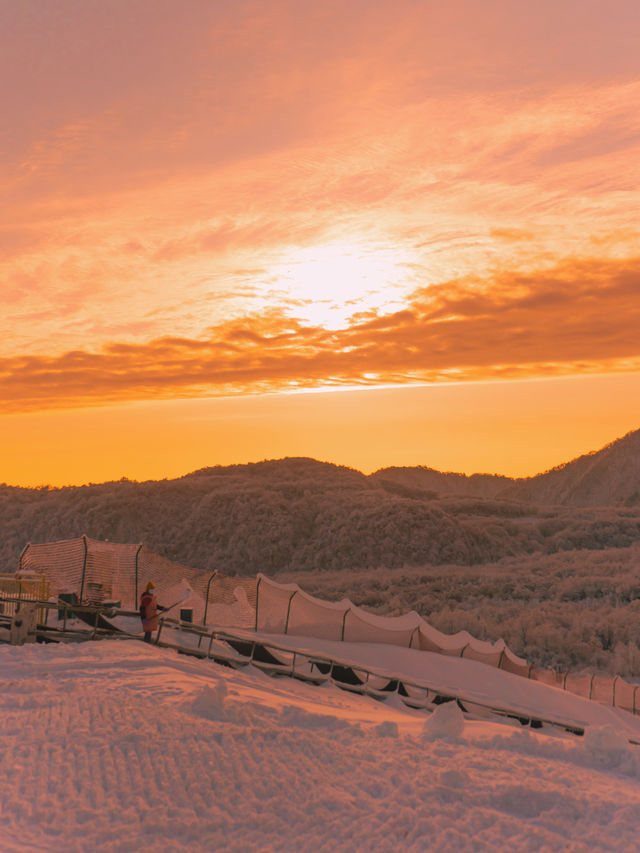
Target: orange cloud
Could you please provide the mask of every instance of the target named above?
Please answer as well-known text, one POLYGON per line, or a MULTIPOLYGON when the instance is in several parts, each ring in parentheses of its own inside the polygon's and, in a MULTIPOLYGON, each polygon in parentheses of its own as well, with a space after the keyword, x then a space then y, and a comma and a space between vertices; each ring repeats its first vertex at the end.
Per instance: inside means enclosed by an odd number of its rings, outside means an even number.
POLYGON ((605 315, 625 300, 599 287, 620 260, 637 252, 640 127, 636 45, 624 19, 588 4, 581 10, 579 30, 555 0, 540 0, 533 11, 500 2, 399 3, 330 0, 322 3, 193 0, 185 16, 177 0, 85 5, 63 0, 55 7, 5 3, 0 13, 7 49, 0 54, 0 86, 5 114, 0 183, 12 221, 0 226, 2 267, 0 327, 3 397, 19 408, 183 394, 219 393, 321 384, 420 381, 465 376, 593 369, 626 358, 627 313, 605 315), (277 273, 302 249, 316 250, 337 242, 355 251, 392 247, 406 276, 386 288, 392 298, 357 304, 345 293, 337 332, 328 334, 307 307, 310 293, 277 273), (566 256, 585 257, 592 252, 604 260, 583 271, 598 293, 585 291, 579 268, 557 269, 547 282, 535 272, 566 256), (586 318, 592 300, 598 305, 595 318, 586 318), (525 278, 492 270, 523 270, 525 278), (245 336, 229 337, 232 322, 245 336), (372 316, 370 304, 387 304, 372 316))
POLYGON ((613 371, 638 371, 640 365, 640 258, 628 261, 575 260, 537 273, 503 272, 486 281, 464 279, 417 290, 404 310, 384 315, 362 312, 345 328, 333 331, 303 323, 277 310, 215 325, 205 338, 166 336, 143 343, 112 342, 96 352, 75 349, 58 356, 28 356, 0 359, 0 388, 5 412, 99 404, 119 400, 148 400, 325 387, 561 375, 613 371))

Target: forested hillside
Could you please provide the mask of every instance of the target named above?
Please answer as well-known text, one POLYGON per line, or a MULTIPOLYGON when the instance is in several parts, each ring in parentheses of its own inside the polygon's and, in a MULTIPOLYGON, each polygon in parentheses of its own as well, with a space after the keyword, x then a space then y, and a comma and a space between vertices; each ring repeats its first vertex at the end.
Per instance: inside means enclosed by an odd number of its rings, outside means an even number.
POLYGON ((178 479, 139 483, 127 481, 54 489, 0 488, 0 567, 12 571, 25 544, 86 535, 121 542, 140 542, 182 564, 240 574, 323 571, 448 564, 476 565, 522 554, 629 546, 640 539, 640 506, 575 508, 542 506, 527 502, 465 495, 445 494, 381 474, 366 476, 355 470, 306 459, 288 459, 205 469, 178 479))
POLYGON ((499 496, 502 491, 518 481, 502 476, 486 474, 476 474, 469 476, 462 474, 447 472, 442 472, 422 466, 415 467, 394 467, 377 470, 371 477, 379 483, 387 485, 393 483, 409 489, 431 492, 441 496, 452 495, 481 498, 493 498, 499 496))

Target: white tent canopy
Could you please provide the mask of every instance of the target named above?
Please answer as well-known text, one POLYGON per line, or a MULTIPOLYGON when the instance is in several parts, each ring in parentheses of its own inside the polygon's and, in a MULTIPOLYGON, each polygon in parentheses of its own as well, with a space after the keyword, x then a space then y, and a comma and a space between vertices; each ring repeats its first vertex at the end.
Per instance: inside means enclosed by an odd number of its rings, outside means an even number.
POLYGON ((350 642, 380 643, 437 652, 442 654, 468 658, 507 670, 516 674, 528 675, 529 664, 509 650, 502 638, 494 643, 478 640, 465 631, 450 635, 442 633, 429 624, 414 611, 400 616, 385 617, 367 612, 347 599, 336 602, 328 602, 305 593, 296 583, 281 584, 259 573, 257 587, 256 630, 276 634, 287 634, 350 642))

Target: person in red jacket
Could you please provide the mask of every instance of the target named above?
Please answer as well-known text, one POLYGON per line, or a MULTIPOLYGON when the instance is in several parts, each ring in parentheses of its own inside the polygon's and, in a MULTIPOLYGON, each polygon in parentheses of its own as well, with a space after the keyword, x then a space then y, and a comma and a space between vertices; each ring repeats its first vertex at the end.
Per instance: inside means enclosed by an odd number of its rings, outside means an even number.
POLYGON ((166 608, 158 604, 155 593, 155 584, 150 580, 140 598, 140 612, 144 633, 144 642, 151 642, 152 632, 158 629, 158 611, 164 611, 166 608))

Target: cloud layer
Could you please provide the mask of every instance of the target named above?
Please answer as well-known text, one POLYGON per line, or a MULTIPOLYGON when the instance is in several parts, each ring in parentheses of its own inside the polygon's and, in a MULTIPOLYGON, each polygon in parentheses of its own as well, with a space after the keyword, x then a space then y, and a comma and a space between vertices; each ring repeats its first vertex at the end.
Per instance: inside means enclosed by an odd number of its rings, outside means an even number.
POLYGON ((329 387, 502 378, 521 378, 640 369, 640 302, 640 258, 618 262, 592 260, 564 264, 534 273, 502 273, 489 280, 458 280, 415 290, 404 309, 392 313, 362 312, 347 326, 335 331, 301 322, 276 310, 213 326, 205 338, 166 336, 143 343, 111 343, 95 351, 76 350, 55 356, 23 356, 0 360, 0 387, 5 411, 26 411, 39 408, 67 407, 126 400, 145 400, 329 387))
POLYGON ((10 217, 0 223, 0 390, 6 412, 113 402, 355 385, 395 384, 638 370, 639 310, 640 113, 639 17, 636 0, 616 0, 613 12, 596 2, 543 0, 530 8, 504 0, 436 2, 258 2, 254 0, 192 0, 187 15, 180 0, 30 2, 0 4, 0 88, 7 128, 0 137, 0 185, 10 217))

